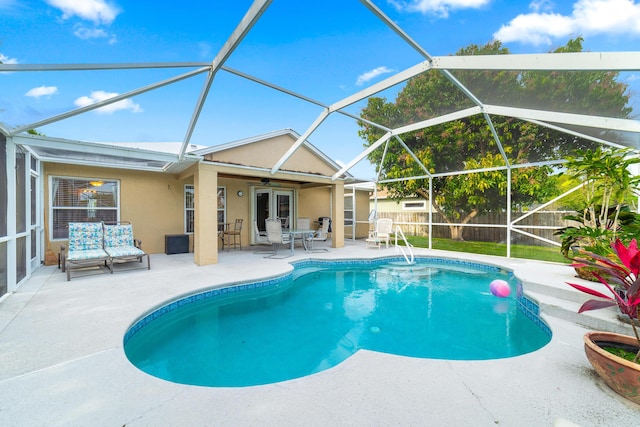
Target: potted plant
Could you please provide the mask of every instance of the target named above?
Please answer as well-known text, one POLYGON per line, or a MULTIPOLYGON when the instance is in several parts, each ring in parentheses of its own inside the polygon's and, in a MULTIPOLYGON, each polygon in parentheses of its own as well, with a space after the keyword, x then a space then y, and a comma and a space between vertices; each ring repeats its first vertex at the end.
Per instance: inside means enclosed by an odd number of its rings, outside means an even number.
POLYGON ((578 262, 572 266, 588 266, 592 268, 592 275, 608 290, 606 294, 589 287, 573 283, 567 283, 578 290, 599 298, 586 301, 579 309, 579 313, 608 307, 617 306, 621 314, 629 319, 634 336, 603 332, 590 332, 584 335, 585 351, 588 359, 596 371, 613 391, 640 405, 640 338, 636 324, 640 311, 640 254, 635 238, 626 247, 619 238, 612 246, 613 255, 609 257, 583 251, 574 259, 578 262))

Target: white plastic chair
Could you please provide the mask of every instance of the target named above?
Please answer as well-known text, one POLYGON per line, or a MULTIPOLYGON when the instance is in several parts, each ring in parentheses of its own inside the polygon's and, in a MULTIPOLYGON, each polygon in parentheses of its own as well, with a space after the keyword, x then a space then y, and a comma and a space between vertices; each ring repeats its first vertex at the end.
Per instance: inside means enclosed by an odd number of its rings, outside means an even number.
POLYGON ((374 231, 370 232, 369 236, 366 240, 368 246, 376 246, 379 250, 383 241, 387 249, 389 246, 389 240, 391 235, 393 231, 393 220, 388 218, 378 218, 375 223, 375 227, 374 231))

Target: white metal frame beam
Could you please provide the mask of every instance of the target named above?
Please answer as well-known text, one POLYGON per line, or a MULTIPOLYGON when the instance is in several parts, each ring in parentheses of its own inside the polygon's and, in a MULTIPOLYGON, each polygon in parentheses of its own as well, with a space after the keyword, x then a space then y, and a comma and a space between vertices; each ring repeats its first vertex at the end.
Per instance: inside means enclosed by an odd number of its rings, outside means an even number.
POLYGON ((16 134, 62 120, 90 111, 106 106, 143 93, 189 78, 202 73, 208 71, 208 68, 201 68, 149 85, 143 87, 87 106, 78 108, 43 120, 14 128, 10 133, 16 134))
POLYGON ((574 52, 570 53, 532 54, 484 55, 454 56, 438 56, 432 58, 432 68, 437 69, 460 70, 511 70, 520 71, 527 70, 590 71, 631 71, 640 70, 640 52, 574 52))
POLYGON ((200 93, 179 152, 179 159, 182 160, 184 156, 199 117, 205 103, 214 78, 217 72, 222 66, 266 10, 273 0, 255 0, 246 13, 231 35, 227 40, 214 59, 212 63, 212 67, 200 93))

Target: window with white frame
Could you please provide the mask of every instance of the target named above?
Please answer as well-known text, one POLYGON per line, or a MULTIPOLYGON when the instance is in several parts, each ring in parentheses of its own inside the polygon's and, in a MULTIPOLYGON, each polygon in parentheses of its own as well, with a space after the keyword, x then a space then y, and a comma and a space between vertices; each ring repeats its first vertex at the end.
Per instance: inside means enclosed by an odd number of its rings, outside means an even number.
POLYGON ((354 218, 354 199, 352 194, 344 194, 344 226, 352 226, 354 218))
POLYGON ((217 187, 217 215, 218 227, 223 226, 226 222, 226 187, 217 187))
MULTIPOLYGON (((194 185, 188 183, 185 187, 185 233, 194 233, 195 211, 195 194, 194 185)), ((219 226, 225 223, 226 217, 226 191, 225 187, 218 187, 217 192, 217 218, 219 226)))
POLYGON ((194 186, 188 183, 185 187, 184 197, 185 213, 185 233, 193 233, 194 231, 195 210, 194 199, 195 195, 194 190, 194 186))
POLYGON ((50 211, 50 235, 51 240, 68 238, 68 222, 95 222, 99 221, 116 222, 119 218, 119 181, 115 180, 68 177, 50 177, 49 187, 51 204, 50 211))
POLYGON ((426 210, 426 200, 413 200, 411 201, 403 201, 402 204, 402 209, 405 210, 419 210, 423 211, 426 210))

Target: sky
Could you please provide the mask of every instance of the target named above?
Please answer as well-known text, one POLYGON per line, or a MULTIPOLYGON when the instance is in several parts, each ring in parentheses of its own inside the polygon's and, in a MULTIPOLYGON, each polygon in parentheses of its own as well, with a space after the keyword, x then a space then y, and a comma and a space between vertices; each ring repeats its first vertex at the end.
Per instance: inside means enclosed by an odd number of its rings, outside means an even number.
MULTIPOLYGON (((179 3, 138 0, 0 0, 0 62, 18 64, 80 64, 212 62, 250 6, 251 0, 216 1, 186 0, 179 3)), ((357 0, 325 0, 321 2, 274 0, 255 26, 225 62, 223 66, 245 73, 328 106, 389 76, 424 61, 424 57, 398 37, 357 0)), ((533 0, 377 0, 373 2, 431 56, 450 55, 466 46, 500 40, 511 53, 538 53, 552 51, 578 36, 583 37, 585 51, 637 51, 640 44, 640 2, 629 0, 533 0)), ((119 70, 115 71, 19 72, 0 73, 0 121, 9 128, 25 125, 186 73, 194 68, 119 70)), ((102 142, 182 142, 204 84, 204 75, 198 75, 90 112, 36 129, 47 136, 102 142)), ((190 143, 206 146, 222 144, 286 128, 304 134, 320 114, 323 108, 221 70, 216 75, 190 143)), ((348 163, 364 149, 355 120, 339 114, 332 114, 307 139, 339 164, 348 163)), ((373 179, 374 167, 364 160, 350 171, 357 178, 373 179)), ((623 73, 620 77, 635 93, 640 73, 623 73)), ((391 101, 400 88, 394 88, 378 95, 391 101)), ((346 109, 356 116, 365 105, 362 101, 346 109)))

